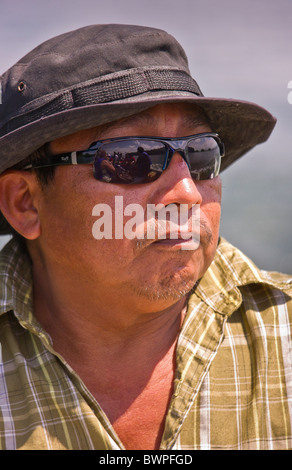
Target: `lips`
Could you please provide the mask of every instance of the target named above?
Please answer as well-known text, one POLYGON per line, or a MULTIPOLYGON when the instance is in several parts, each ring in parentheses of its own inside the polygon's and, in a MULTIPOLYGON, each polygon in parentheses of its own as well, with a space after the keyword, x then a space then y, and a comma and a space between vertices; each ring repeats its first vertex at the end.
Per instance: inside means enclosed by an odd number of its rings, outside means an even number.
POLYGON ((184 232, 179 233, 175 232, 169 232, 163 237, 154 240, 152 244, 156 247, 176 249, 179 250, 195 250, 199 247, 200 241, 200 236, 198 233, 184 232))
POLYGON ((202 236, 203 242, 207 242, 210 231, 207 224, 197 218, 192 225, 192 219, 187 219, 186 223, 182 224, 169 220, 158 220, 153 218, 148 220, 146 224, 141 224, 139 227, 139 234, 137 242, 137 245, 141 248, 149 246, 177 249, 194 250, 198 248, 200 244, 200 239, 202 236))

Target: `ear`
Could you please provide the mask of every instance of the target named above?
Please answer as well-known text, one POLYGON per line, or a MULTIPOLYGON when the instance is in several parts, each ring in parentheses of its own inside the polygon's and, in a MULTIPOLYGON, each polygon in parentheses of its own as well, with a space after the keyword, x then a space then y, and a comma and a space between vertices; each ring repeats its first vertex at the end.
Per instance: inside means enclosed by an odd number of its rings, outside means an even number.
POLYGON ((34 174, 24 171, 8 170, 0 176, 0 208, 3 214, 12 227, 20 234, 24 237, 31 240, 38 238, 41 232, 39 216, 36 204, 38 195, 41 190, 34 174))

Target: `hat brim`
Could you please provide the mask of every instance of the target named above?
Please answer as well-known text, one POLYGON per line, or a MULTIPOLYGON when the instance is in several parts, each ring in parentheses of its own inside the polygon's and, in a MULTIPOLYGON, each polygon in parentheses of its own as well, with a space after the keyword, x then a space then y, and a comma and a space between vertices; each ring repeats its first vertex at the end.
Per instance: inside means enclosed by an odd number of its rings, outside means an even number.
MULTIPOLYGON (((116 121, 117 120, 135 114, 162 103, 189 103, 201 107, 205 112, 209 120, 212 130, 218 133, 225 146, 225 155, 222 160, 221 171, 225 169, 255 146, 266 141, 274 128, 276 120, 267 110, 253 103, 232 99, 200 97, 188 92, 175 93, 162 91, 149 92, 128 99, 70 109, 45 117, 21 127, 1 138, 0 161, 0 173, 19 162, 44 144, 57 138, 85 129, 116 121)), ((0 213, 0 234, 9 234, 12 229, 0 213)))

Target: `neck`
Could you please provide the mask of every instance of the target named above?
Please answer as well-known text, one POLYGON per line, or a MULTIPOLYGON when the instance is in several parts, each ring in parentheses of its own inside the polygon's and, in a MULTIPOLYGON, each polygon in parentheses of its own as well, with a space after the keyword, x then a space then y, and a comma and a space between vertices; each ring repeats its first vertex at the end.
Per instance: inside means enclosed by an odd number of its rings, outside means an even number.
POLYGON ((120 359, 133 356, 137 358, 139 350, 145 356, 146 351, 151 355, 160 354, 176 340, 182 319, 182 311, 186 301, 186 297, 176 301, 170 299, 153 301, 137 296, 130 292, 126 293, 112 291, 100 292, 97 285, 95 290, 89 290, 86 280, 83 284, 79 278, 75 284, 70 276, 70 283, 56 275, 43 275, 46 270, 38 268, 37 264, 33 264, 34 304, 35 314, 37 318, 50 335, 53 341, 55 349, 68 360, 68 357, 84 360, 92 357, 93 352, 101 354, 103 349, 107 356, 114 355, 120 359))

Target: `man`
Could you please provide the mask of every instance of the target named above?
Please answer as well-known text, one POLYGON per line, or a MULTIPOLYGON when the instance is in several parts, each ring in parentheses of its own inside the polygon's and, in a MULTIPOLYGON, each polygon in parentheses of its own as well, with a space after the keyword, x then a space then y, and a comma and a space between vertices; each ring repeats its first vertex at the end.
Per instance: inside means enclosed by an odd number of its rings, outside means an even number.
MULTIPOLYGON (((262 272, 238 250, 219 237, 221 186, 219 172, 249 150, 269 137, 276 121, 267 111, 252 103, 204 97, 197 84, 190 76, 184 52, 176 40, 161 30, 137 26, 117 25, 101 25, 85 27, 49 40, 32 51, 2 76, 3 103, 0 109, 0 198, 2 233, 15 233, 1 254, 1 393, 0 444, 2 449, 292 449, 291 424, 292 397, 291 354, 291 308, 292 280, 288 276, 262 272), (94 162, 98 154, 119 155, 121 160, 134 153, 141 145, 151 158, 151 182, 142 184, 133 177, 118 184, 94 176, 94 162), (179 216, 187 213, 187 231, 179 221, 176 237, 172 237, 169 219, 164 237, 147 237, 147 208, 177 208, 179 216), (142 237, 127 237, 123 231, 129 222, 132 207, 143 208, 142 237), (112 211, 112 236, 96 236, 95 223, 101 220, 101 209, 112 211), (193 207, 199 207, 200 244, 193 244, 192 227, 193 207), (122 219, 116 203, 122 203, 122 219)), ((157 217, 149 220, 157 228, 157 217)))

